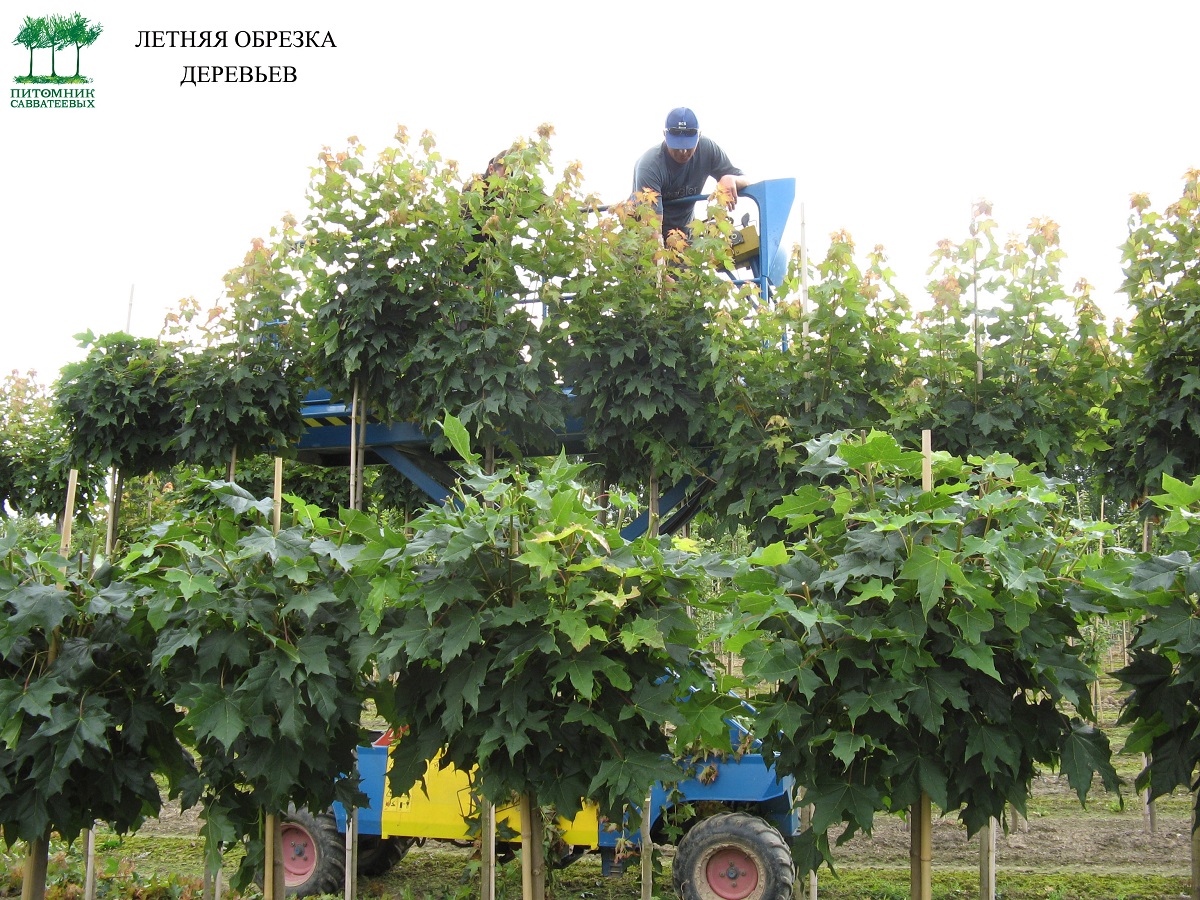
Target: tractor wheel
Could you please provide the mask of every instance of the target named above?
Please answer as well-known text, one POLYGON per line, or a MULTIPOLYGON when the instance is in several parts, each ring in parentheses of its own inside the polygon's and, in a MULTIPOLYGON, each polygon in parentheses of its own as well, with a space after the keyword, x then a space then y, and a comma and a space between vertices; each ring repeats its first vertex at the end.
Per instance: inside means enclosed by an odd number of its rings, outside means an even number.
POLYGON ((345 868, 345 841, 331 810, 315 816, 306 809, 290 808, 282 823, 284 876, 286 893, 298 897, 322 894, 335 894, 344 892, 345 868))
POLYGON ((359 843, 357 872, 360 877, 376 877, 386 873, 405 856, 416 840, 412 838, 390 837, 385 839, 375 835, 359 835, 359 843))
POLYGON ((779 832, 763 818, 747 814, 725 812, 700 821, 687 832, 678 845, 672 869, 672 884, 678 896, 684 900, 791 900, 795 869, 788 846, 779 832))

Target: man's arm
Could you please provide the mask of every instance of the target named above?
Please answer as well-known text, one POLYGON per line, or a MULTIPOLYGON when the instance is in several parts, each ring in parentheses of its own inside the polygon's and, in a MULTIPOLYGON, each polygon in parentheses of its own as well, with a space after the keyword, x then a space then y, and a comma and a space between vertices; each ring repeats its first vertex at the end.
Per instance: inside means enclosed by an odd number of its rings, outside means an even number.
POLYGON ((752 183, 750 179, 742 173, 740 169, 734 165, 722 148, 714 142, 708 140, 706 150, 710 155, 706 162, 707 173, 717 181, 717 192, 723 194, 727 199, 727 206, 731 209, 738 199, 738 192, 752 183))
POLYGON ((661 200, 664 187, 664 176, 656 148, 652 148, 639 158, 635 165, 631 198, 644 191, 653 191, 659 196, 655 208, 661 213, 662 209, 661 200))

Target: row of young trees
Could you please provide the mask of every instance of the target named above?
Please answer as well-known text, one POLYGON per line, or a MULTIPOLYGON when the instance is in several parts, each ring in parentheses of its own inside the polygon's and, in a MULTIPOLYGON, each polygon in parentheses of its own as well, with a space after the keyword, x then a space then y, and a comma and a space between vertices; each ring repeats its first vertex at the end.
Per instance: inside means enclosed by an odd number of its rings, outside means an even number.
MULTIPOLYGON (((260 616, 264 644, 235 652, 249 666, 270 655, 293 681, 271 688, 275 712, 235 708, 203 686, 233 677, 218 651, 181 669, 193 693, 166 692, 187 720, 164 725, 213 758, 211 775, 251 784, 255 774, 219 768, 233 743, 296 727, 300 713, 279 697, 299 693, 332 645, 359 648, 345 668, 354 697, 359 662, 438 684, 437 691, 379 697, 398 722, 423 723, 414 747, 454 746, 483 767, 488 791, 529 790, 569 803, 582 787, 581 771, 533 784, 528 769, 554 746, 639 747, 634 762, 596 752, 587 791, 614 804, 657 770, 662 736, 625 733, 676 715, 681 737, 705 738, 724 710, 716 694, 683 712, 639 694, 650 717, 608 719, 606 696, 636 693, 630 652, 656 665, 696 649, 671 611, 699 573, 733 580, 713 613, 731 616, 728 640, 744 651, 751 675, 780 685, 758 725, 821 807, 806 862, 829 849, 822 835, 837 820, 868 829, 874 811, 900 808, 912 784, 974 825, 1027 790, 1034 763, 1061 764, 1081 790, 1093 771, 1108 772, 1106 745, 1071 716, 1088 717, 1087 672, 1070 640, 1089 613, 1176 607, 1160 630, 1143 626, 1133 675, 1151 692, 1130 706, 1140 737, 1170 768, 1146 775, 1162 791, 1193 777, 1198 737, 1163 746, 1164 735, 1196 723, 1186 672, 1195 652, 1194 541, 1178 491, 1156 496, 1174 516, 1173 555, 1095 562, 1063 509, 1058 488, 1025 466, 1134 501, 1200 472, 1196 306, 1197 174, 1163 215, 1136 201, 1126 262, 1132 325, 1108 331, 1083 286, 1060 286, 1058 229, 1046 220, 1001 244, 986 204, 978 206, 965 241, 938 246, 928 307, 918 312, 894 288, 882 249, 857 262, 849 236, 837 235, 803 297, 798 259, 772 305, 722 279, 733 223, 716 203, 689 243, 663 243, 646 197, 598 217, 572 165, 551 185, 548 128, 508 152, 504 174, 463 177, 426 136, 414 147, 405 132, 371 164, 360 144, 320 155, 304 220, 289 217, 228 276, 228 305, 206 321, 190 306, 161 342, 87 335, 88 359, 65 369, 52 397, 24 382, 30 401, 5 407, 3 485, 10 508, 48 513, 56 474, 28 475, 23 422, 36 419, 62 451, 59 467, 116 467, 133 477, 188 463, 214 466, 296 440, 299 397, 312 381, 357 399, 379 418, 417 422, 436 435, 448 409, 462 422, 438 441, 482 450, 485 465, 460 496, 463 510, 430 512, 412 542, 370 519, 328 520, 302 502, 300 518, 317 532, 286 541, 179 509, 178 541, 143 541, 123 566, 158 607, 144 615, 156 665, 195 656, 207 626, 173 618, 194 601, 244 604, 205 615, 216 630, 260 616), (764 549, 744 560, 690 560, 668 542, 624 560, 587 499, 613 485, 639 486, 690 472, 703 463, 724 471, 710 510, 721 527, 746 526, 764 549), (590 489, 563 463, 532 474, 488 475, 505 455, 521 465, 552 447, 568 413, 584 417, 595 461, 590 489), (913 436, 923 427, 936 430, 943 482, 930 494, 911 485, 913 436), (372 639, 312 632, 309 613, 331 628, 353 629, 351 609, 323 607, 348 596, 367 634, 388 636, 382 659, 363 649, 372 639), (524 722, 533 681, 553 684, 557 706, 524 722), (244 589, 228 582, 244 558, 259 566, 244 589), (1153 725, 1153 698, 1168 690, 1180 699, 1153 725), (555 638, 544 646, 509 632, 534 624, 555 638), (531 727, 512 743, 485 722, 531 727), (529 667, 529 680, 499 678, 507 664, 529 667), (628 565, 652 582, 629 594, 628 565), (475 672, 480 694, 459 690, 462 672, 475 672), (860 443, 837 432, 887 430, 860 443), (545 731, 563 715, 577 735, 545 731), (406 618, 384 628, 385 609, 396 607, 406 618), (511 636, 513 658, 495 655, 511 636), (354 549, 383 539, 387 550, 354 549)), ((55 621, 20 614, 8 651, 31 648, 37 666, 52 667, 55 621)), ((24 603, 64 561, 35 565, 21 548, 5 603, 24 603)), ((248 834, 249 806, 210 792, 214 841, 248 834)), ((262 802, 325 800, 282 785, 261 785, 262 802)), ((332 723, 342 716, 315 687, 306 700, 332 723)), ((107 744, 93 725, 78 726, 81 747, 107 744)), ((89 571, 76 609, 90 610, 96 577, 89 571)), ((10 711, 40 699, 23 687, 7 698, 10 711)), ((20 728, 6 736, 6 753, 27 753, 20 728)), ((14 818, 7 837, 48 821, 14 818)))
MULTIPOLYGON (((715 273, 713 264, 728 263, 729 218, 716 206, 691 245, 660 247, 646 205, 621 204, 612 215, 595 216, 595 198, 580 196, 575 166, 550 186, 548 135, 514 145, 505 175, 462 177, 425 136, 417 149, 401 131, 399 144, 368 165, 361 145, 320 155, 303 224, 291 216, 228 275, 229 295, 208 323, 193 304, 160 342, 88 335, 89 360, 66 368, 54 392, 59 422, 71 424, 72 444, 58 468, 114 463, 115 433, 136 420, 163 448, 154 460, 134 453, 122 463, 130 475, 182 462, 216 465, 271 445, 288 447, 299 433, 298 400, 313 382, 362 401, 378 419, 413 421, 431 429, 444 410, 456 411, 484 452, 531 455, 551 447, 569 409, 563 386, 569 384, 607 478, 635 483, 689 471, 714 447, 727 474, 715 499, 720 517, 762 530, 766 511, 789 489, 798 442, 841 428, 880 428, 912 442, 923 428, 933 429, 939 448, 958 454, 1006 452, 1056 475, 1087 482, 1093 496, 1132 504, 1159 488, 1163 474, 1186 478, 1200 471, 1200 344, 1196 322, 1197 171, 1188 173, 1182 197, 1160 214, 1136 197, 1125 252, 1131 323, 1106 324, 1084 282, 1069 290, 1060 283, 1061 249, 1056 225, 1036 219, 1027 234, 1001 241, 989 207, 980 203, 963 242, 942 241, 934 255, 928 302, 914 303, 896 290, 881 247, 859 260, 849 235, 835 235, 826 258, 810 270, 805 298, 798 255, 773 305, 763 307, 715 273)), ((49 512, 59 501, 53 488, 36 497, 5 486, 9 506, 49 512)), ((5 465, 27 453, 17 433, 4 442, 5 465)), ((4 416, 19 430, 21 397, 11 395, 4 416)))
MULTIPOLYGON (((614 821, 642 800, 650 783, 683 777, 671 759, 725 744, 730 714, 746 717, 782 775, 794 777, 816 812, 795 853, 806 869, 832 858, 828 830, 844 821, 843 839, 871 827, 875 813, 908 810, 924 795, 975 831, 1010 803, 1023 810, 1037 766, 1060 770, 1084 799, 1096 775, 1117 790, 1107 739, 1089 724, 1091 669, 1080 629, 1098 614, 1132 616, 1140 621, 1131 664, 1117 674, 1132 692, 1123 717, 1134 726, 1131 745, 1153 753, 1154 764, 1138 781, 1156 796, 1192 783, 1200 751, 1195 675, 1199 655, 1200 483, 1173 482, 1154 501, 1169 517, 1169 554, 1103 554, 1100 525, 1081 527, 1059 483, 1000 453, 974 462, 936 453, 927 490, 921 487, 923 455, 875 432, 824 436, 805 447, 808 482, 773 509, 789 536, 744 556, 713 552, 692 539, 644 536, 626 541, 604 514, 634 501, 619 494, 605 506, 564 456, 536 470, 467 468, 453 499, 396 530, 351 509, 334 518, 291 496, 289 521, 272 525, 273 506, 226 482, 212 486, 222 505, 176 509, 176 517, 143 531, 121 559, 92 572, 87 556, 69 559, 10 528, 0 543, 0 721, 0 826, 5 840, 42 841, 52 829, 70 839, 99 819, 125 831, 161 809, 160 781, 186 805, 201 801, 209 859, 237 841, 248 847, 238 878, 244 884, 264 862, 261 812, 359 800, 354 779, 335 781, 331 773, 352 771, 362 705, 370 699, 391 727, 407 731, 390 777, 396 795, 411 788, 435 754, 478 772, 480 790, 497 803, 515 794, 535 797, 569 815, 588 796, 614 821), (746 659, 741 678, 711 679, 712 647, 687 608, 707 610, 717 633, 746 659), (757 697, 749 714, 731 690, 757 697)), ((471 458, 465 428, 450 418, 446 429, 455 447, 471 458)))
POLYGON ((12 43, 23 46, 29 51, 29 73, 24 79, 17 77, 17 81, 32 81, 35 77, 33 71, 34 51, 38 49, 51 49, 51 70, 50 79, 57 80, 61 79, 56 70, 56 52, 72 45, 76 51, 74 76, 60 76, 64 79, 87 81, 80 74, 80 49, 94 43, 103 31, 103 26, 98 23, 93 23, 76 11, 71 16, 55 15, 39 17, 25 17, 17 34, 12 43))

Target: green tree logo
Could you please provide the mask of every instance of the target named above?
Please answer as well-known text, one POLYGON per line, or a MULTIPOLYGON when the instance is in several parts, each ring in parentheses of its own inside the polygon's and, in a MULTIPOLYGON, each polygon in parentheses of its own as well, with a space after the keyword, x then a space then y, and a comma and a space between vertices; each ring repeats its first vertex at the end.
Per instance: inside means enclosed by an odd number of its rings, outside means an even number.
POLYGON ((28 74, 16 76, 13 80, 18 83, 86 83, 92 80, 80 74, 80 54, 83 47, 92 45, 104 29, 99 23, 93 24, 77 11, 68 16, 56 15, 37 17, 25 17, 12 44, 26 47, 29 53, 28 74), (75 71, 73 75, 64 75, 57 72, 57 52, 72 46, 75 50, 75 71), (50 75, 34 75, 35 51, 49 49, 50 75))

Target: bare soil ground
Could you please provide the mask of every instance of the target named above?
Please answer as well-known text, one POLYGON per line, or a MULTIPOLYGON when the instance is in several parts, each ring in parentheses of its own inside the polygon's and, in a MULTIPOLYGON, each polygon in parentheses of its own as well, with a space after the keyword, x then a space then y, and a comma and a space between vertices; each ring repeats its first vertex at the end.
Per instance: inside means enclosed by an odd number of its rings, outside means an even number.
MULTIPOLYGON (((1190 869, 1190 812, 1184 796, 1166 798, 1156 803, 1155 830, 1151 833, 1139 801, 1127 796, 1124 810, 1102 791, 1092 795, 1088 808, 1083 810, 1063 779, 1055 775, 1036 778, 1028 818, 997 834, 997 865, 1002 868, 1049 871, 1125 872, 1188 876, 1190 869)), ((903 821, 895 817, 878 818, 871 836, 858 835, 834 852, 839 865, 908 866, 909 837, 903 821)), ((934 819, 933 854, 934 866, 977 866, 979 858, 979 838, 970 838, 955 817, 934 819)))

